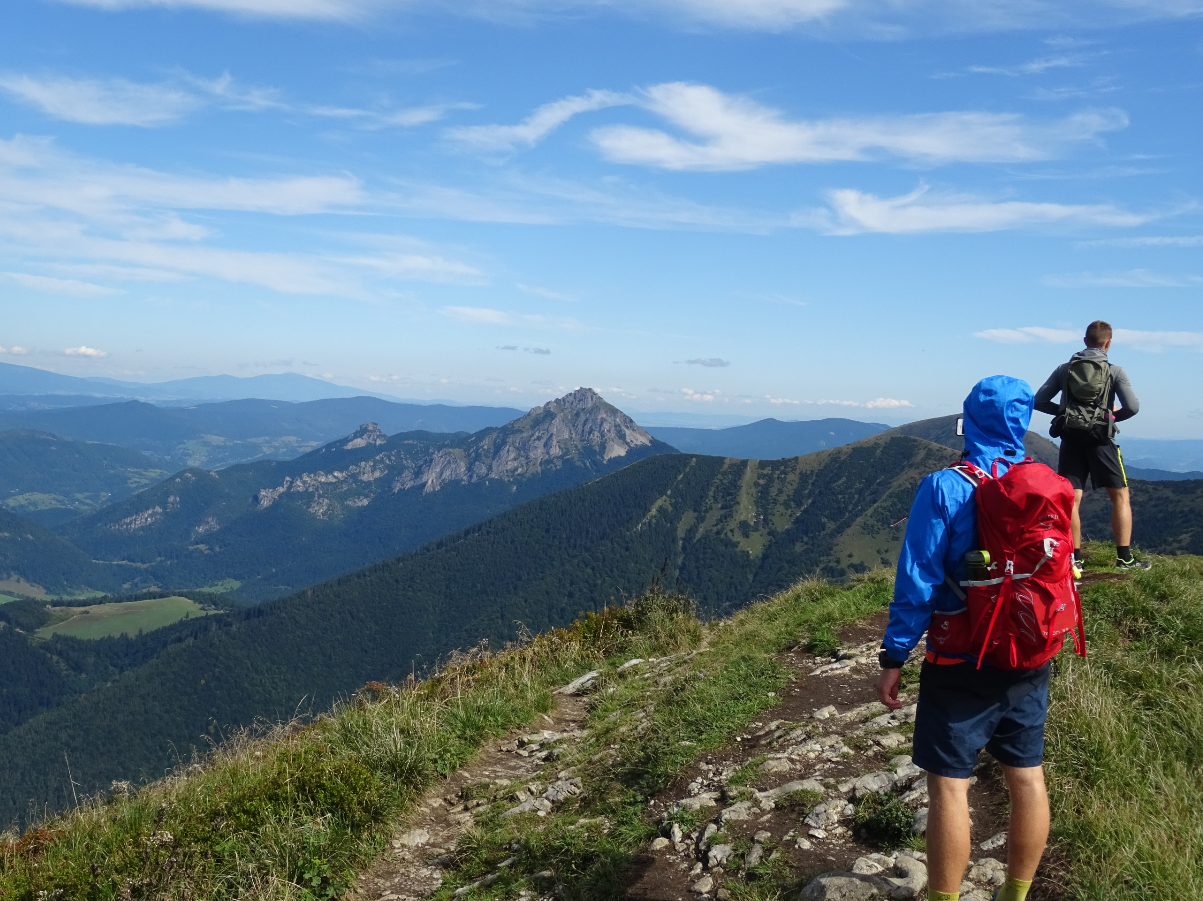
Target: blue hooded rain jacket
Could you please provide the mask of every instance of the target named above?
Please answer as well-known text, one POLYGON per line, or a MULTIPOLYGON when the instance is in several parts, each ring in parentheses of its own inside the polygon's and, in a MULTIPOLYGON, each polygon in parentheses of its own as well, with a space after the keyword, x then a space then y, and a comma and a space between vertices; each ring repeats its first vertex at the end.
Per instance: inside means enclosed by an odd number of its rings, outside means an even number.
MULTIPOLYGON (((974 485, 953 470, 943 470, 927 476, 920 485, 911 509, 899 561, 887 632, 882 646, 895 661, 905 661, 928 626, 933 612, 958 610, 964 604, 945 582, 946 572, 955 582, 966 579, 964 556, 977 545, 976 505, 973 501, 974 485)), ((963 403, 966 460, 988 472, 997 458, 1015 462, 1024 458, 1023 439, 1033 412, 1033 391, 1027 382, 1007 376, 992 376, 977 383, 963 403)))

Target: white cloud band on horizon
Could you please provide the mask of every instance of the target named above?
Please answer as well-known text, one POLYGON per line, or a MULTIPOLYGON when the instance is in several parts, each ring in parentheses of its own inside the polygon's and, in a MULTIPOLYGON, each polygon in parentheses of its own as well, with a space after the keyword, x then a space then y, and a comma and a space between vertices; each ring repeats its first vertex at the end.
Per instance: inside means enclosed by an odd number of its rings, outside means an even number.
MULTIPOLYGON (((1203 352, 1203 332, 1171 331, 1150 331, 1114 328, 1114 342, 1117 347, 1127 346, 1150 352, 1162 352, 1169 348, 1184 348, 1203 352)), ((1005 344, 1023 344, 1037 342, 1066 345, 1082 345, 1083 336, 1078 330, 1029 326, 1027 327, 989 329, 974 333, 974 337, 1005 344)))
POLYGON ((82 346, 64 349, 63 353, 68 356, 78 356, 97 359, 104 358, 108 356, 107 352, 86 346, 87 345, 80 345, 82 346))

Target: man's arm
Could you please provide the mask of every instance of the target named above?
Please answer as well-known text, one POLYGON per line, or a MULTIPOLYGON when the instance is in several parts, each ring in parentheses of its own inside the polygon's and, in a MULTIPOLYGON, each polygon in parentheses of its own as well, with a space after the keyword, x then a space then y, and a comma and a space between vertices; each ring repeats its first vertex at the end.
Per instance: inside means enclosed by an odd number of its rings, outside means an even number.
POLYGON ((1119 401, 1122 407, 1114 416, 1116 422, 1120 422, 1134 417, 1139 411, 1139 402, 1135 394, 1125 371, 1121 367, 1111 366, 1113 388, 1115 396, 1119 401))
POLYGON ((1059 394, 1062 390, 1063 374, 1067 364, 1059 365, 1034 395, 1034 409, 1047 414, 1055 416, 1060 413, 1060 408, 1058 403, 1053 402, 1053 398, 1059 394))
MULTIPOLYGON (((882 647, 893 661, 904 662, 928 627, 933 609, 933 594, 945 579, 944 562, 949 542, 948 518, 949 514, 938 474, 932 474, 922 481, 913 503, 898 563, 889 621, 882 647)), ((966 483, 966 489, 973 489, 966 483)))

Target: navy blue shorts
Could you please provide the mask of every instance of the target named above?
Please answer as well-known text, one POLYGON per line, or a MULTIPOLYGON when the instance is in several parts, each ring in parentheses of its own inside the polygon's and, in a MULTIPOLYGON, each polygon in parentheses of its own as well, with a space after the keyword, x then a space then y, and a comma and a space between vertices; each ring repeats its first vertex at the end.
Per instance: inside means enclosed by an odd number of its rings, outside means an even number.
POLYGON ((1042 763, 1051 664, 1032 670, 1013 671, 984 667, 978 670, 973 663, 939 665, 926 662, 922 665, 913 747, 913 763, 931 774, 954 778, 967 778, 972 775, 980 750, 985 749, 1002 764, 1018 768, 1035 767, 1042 763))

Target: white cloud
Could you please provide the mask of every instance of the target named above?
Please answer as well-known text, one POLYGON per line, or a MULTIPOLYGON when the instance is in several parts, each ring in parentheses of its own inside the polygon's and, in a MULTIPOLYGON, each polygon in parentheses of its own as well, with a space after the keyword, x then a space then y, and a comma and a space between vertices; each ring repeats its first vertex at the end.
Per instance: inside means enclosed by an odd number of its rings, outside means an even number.
POLYGON ((109 10, 144 8, 196 8, 248 17, 301 18, 358 23, 375 14, 402 13, 428 8, 458 15, 524 22, 553 15, 578 15, 582 12, 617 13, 642 18, 656 13, 683 29, 704 25, 743 30, 778 31, 801 29, 824 35, 852 34, 887 40, 937 33, 974 33, 1038 29, 1086 27, 1195 16, 1203 10, 1198 0, 983 0, 969 4, 956 0, 899 3, 895 0, 699 0, 219 0, 217 0, 59 0, 109 10))
POLYGON ((21 356, 30 354, 30 349, 20 346, 13 346, 7 349, 0 347, 0 354, 9 354, 21 356))
POLYGON ((1041 341, 1058 344, 1072 344, 1081 342, 1082 335, 1072 330, 1037 327, 1021 327, 1010 329, 1003 328, 995 329, 989 329, 974 333, 975 337, 1000 343, 1014 344, 1041 341))
MULTIPOLYGON (((988 201, 964 195, 930 193, 925 185, 909 194, 891 198, 883 198, 851 189, 834 190, 829 195, 832 209, 811 217, 811 224, 835 234, 855 234, 869 232, 900 233, 917 233, 937 231, 996 231, 1059 224, 1128 227, 1144 223, 1152 217, 1127 212, 1110 205, 1072 205, 1015 201, 988 201)), ((806 224, 806 216, 799 216, 797 224, 806 224)))
POLYGON ((730 366, 730 362, 717 357, 715 358, 698 358, 685 361, 688 365, 697 365, 708 368, 721 368, 730 366))
POLYGON ((606 126, 593 130, 591 138, 606 158, 620 163, 635 163, 675 170, 730 171, 777 164, 867 160, 888 155, 926 164, 958 162, 1019 162, 1047 159, 1061 154, 1067 147, 1128 126, 1127 114, 1117 109, 1084 110, 1057 121, 1032 122, 1014 113, 947 112, 892 116, 802 121, 788 121, 781 112, 746 98, 724 94, 711 86, 681 83, 655 85, 641 93, 640 104, 699 140, 685 140, 662 131, 627 125, 606 126))
POLYGON ((377 256, 362 256, 339 258, 340 262, 371 269, 391 277, 426 281, 480 284, 483 280, 480 270, 463 263, 435 256, 407 253, 387 253, 377 256))
POLYGON ((575 297, 539 287, 519 283, 514 286, 521 291, 530 295, 552 300, 568 302, 575 301, 575 297))
POLYGON ((68 294, 83 297, 93 297, 120 293, 115 289, 81 281, 34 275, 17 272, 0 272, 0 276, 15 282, 26 288, 37 291, 68 294))
MULTIPOLYGON (((1114 328, 1114 343, 1117 348, 1130 347, 1150 352, 1162 352, 1171 348, 1182 348, 1203 352, 1203 332, 1169 331, 1150 331, 1114 328)), ((1075 330, 1038 327, 990 329, 975 333, 975 337, 1000 343, 1028 343, 1039 341, 1047 343, 1069 345, 1081 345, 1083 339, 1082 334, 1075 330)))
POLYGON ((1203 278, 1193 275, 1179 276, 1153 272, 1145 269, 1133 269, 1123 272, 1097 273, 1084 272, 1074 275, 1049 275, 1044 278, 1044 283, 1054 287, 1074 288, 1087 287, 1125 288, 1164 288, 1197 287, 1203 284, 1203 278))
POLYGON ((319 19, 350 21, 361 18, 369 9, 380 4, 366 0, 61 0, 65 2, 109 10, 117 10, 150 7, 179 8, 196 8, 256 17, 319 19))
POLYGON ((907 408, 914 407, 915 405, 906 400, 889 398, 879 398, 866 402, 864 406, 870 409, 884 409, 907 408))
POLYGON ((632 102, 628 95, 602 90, 592 90, 581 96, 569 97, 540 106, 520 124, 511 126, 495 125, 467 126, 448 129, 445 135, 451 139, 482 151, 509 151, 521 147, 532 146, 575 115, 632 102))
POLYGON ((512 315, 506 312, 487 308, 456 306, 443 307, 443 313, 460 321, 476 324, 489 324, 496 325, 509 324, 514 321, 512 315))
POLYGON ((1082 247, 1105 246, 1128 247, 1153 247, 1160 246, 1183 247, 1203 246, 1203 236, 1197 235, 1195 236, 1152 236, 1105 239, 1078 242, 1076 246, 1082 247))
POLYGON ((107 352, 81 345, 80 347, 66 348, 63 353, 68 356, 79 356, 93 358, 104 358, 108 356, 107 352))
POLYGON ((36 77, 9 73, 0 75, 0 89, 56 118, 78 123, 97 125, 130 125, 148 127, 170 124, 197 105, 196 97, 167 85, 138 84, 121 79, 76 79, 63 76, 36 77))
POLYGON ((1046 57, 1013 66, 994 67, 990 66, 970 66, 967 71, 977 74, 995 74, 1013 77, 1040 74, 1051 69, 1079 67, 1085 62, 1082 56, 1063 56, 1046 57))

